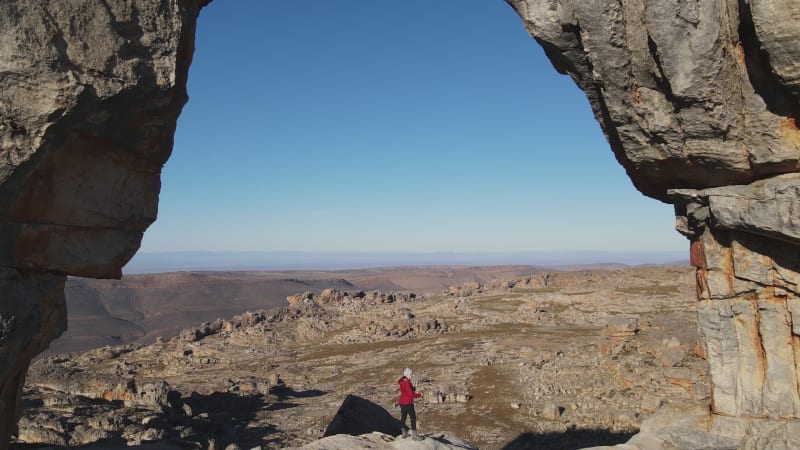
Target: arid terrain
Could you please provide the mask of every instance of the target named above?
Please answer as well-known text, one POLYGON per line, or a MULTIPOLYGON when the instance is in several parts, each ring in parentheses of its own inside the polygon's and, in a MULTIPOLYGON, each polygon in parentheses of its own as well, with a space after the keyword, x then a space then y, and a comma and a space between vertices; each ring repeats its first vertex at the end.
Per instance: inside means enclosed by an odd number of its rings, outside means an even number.
MULTIPOLYGON (((167 335, 151 344, 129 344, 41 358, 31 368, 25 391, 26 412, 20 423, 17 448, 90 445, 97 449, 150 444, 142 448, 263 449, 302 446, 322 437, 348 394, 378 405, 396 417, 397 380, 405 367, 414 368, 417 387, 425 395, 417 404, 420 432, 431 442, 436 435, 461 438, 482 449, 556 448, 571 449, 625 442, 636 431, 643 420, 667 404, 687 404, 708 399, 708 371, 698 339, 692 269, 683 265, 605 270, 597 269, 562 272, 532 271, 525 276, 497 277, 492 281, 462 281, 444 289, 432 283, 433 295, 396 290, 371 291, 333 288, 291 295, 285 307, 246 312, 186 328, 172 338, 167 335)), ((387 285, 403 286, 387 276, 387 285)))
POLYGON ((68 331, 50 345, 49 353, 79 351, 109 345, 132 343, 153 343, 158 336, 170 337, 176 334, 183 328, 250 310, 266 309, 286 305, 286 296, 305 291, 318 292, 326 288, 345 290, 415 291, 421 293, 438 293, 452 285, 475 281, 482 282, 496 279, 521 277, 543 269, 531 266, 514 265, 510 266, 448 266, 402 267, 317 271, 300 270, 292 271, 241 271, 181 272, 154 274, 131 275, 119 280, 101 280, 81 278, 69 278, 65 290, 68 307, 68 331))

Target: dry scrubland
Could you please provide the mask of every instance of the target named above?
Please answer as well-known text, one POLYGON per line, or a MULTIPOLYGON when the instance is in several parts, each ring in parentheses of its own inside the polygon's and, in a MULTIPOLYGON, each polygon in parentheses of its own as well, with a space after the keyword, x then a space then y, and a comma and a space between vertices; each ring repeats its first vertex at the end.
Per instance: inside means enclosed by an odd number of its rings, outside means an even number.
POLYGON ((692 268, 684 267, 648 267, 627 269, 537 273, 522 279, 457 285, 438 295, 424 296, 409 293, 328 291, 293 296, 288 307, 247 313, 184 330, 179 336, 147 346, 136 344, 47 357, 33 364, 25 391, 26 412, 20 423, 20 442, 66 445, 128 445, 157 441, 165 448, 224 448, 233 443, 244 449, 300 446, 320 438, 348 393, 381 405, 395 416, 396 381, 405 365, 415 369, 417 388, 426 395, 417 408, 421 433, 443 433, 465 439, 483 449, 518 448, 573 448, 624 442, 644 419, 665 405, 708 400, 708 376, 698 341, 692 268))

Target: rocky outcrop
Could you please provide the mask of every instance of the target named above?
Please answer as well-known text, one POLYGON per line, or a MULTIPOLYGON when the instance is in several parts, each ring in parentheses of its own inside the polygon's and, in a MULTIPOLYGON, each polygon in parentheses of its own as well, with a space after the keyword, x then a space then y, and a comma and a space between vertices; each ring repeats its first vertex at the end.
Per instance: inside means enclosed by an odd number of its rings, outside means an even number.
POLYGON ((675 204, 679 230, 690 238, 692 264, 696 266, 700 322, 713 378, 712 409, 718 415, 749 418, 800 418, 800 394, 798 388, 800 333, 796 325, 800 234, 798 159, 800 155, 800 26, 800 3, 783 0, 718 0, 705 2, 628 0, 612 1, 507 0, 520 14, 529 33, 542 45, 558 72, 569 74, 586 94, 615 154, 638 189, 646 195, 675 204))
POLYGON ((331 421, 324 432, 324 436, 331 436, 339 434, 346 434, 354 436, 376 432, 380 432, 392 436, 398 436, 401 432, 400 422, 385 409, 379 405, 366 399, 353 395, 347 395, 331 421))
POLYGON ((0 234, 0 282, 3 299, 0 317, 0 449, 6 446, 15 422, 17 395, 30 360, 65 329, 63 286, 66 274, 96 277, 119 277, 121 268, 138 248, 144 230, 156 219, 161 167, 170 154, 177 117, 186 99, 186 79, 192 55, 196 16, 206 0, 142 0, 126 1, 88 0, 62 2, 47 0, 11 0, 0 3, 0 234))
POLYGON ((800 268, 793 241, 796 198, 797 174, 790 174, 747 185, 692 191, 679 190, 671 192, 681 207, 680 230, 692 239, 692 264, 697 267, 697 287, 701 333, 706 343, 714 383, 713 410, 719 414, 749 417, 800 418, 800 397, 798 393, 800 342, 800 301, 797 297, 800 268))
POLYGON ((0 4, 0 39, 4 44, 0 52, 0 134, 3 144, 3 162, 0 168, 0 264, 23 269, 93 277, 119 277, 121 267, 138 248, 143 231, 156 219, 161 167, 170 154, 177 117, 187 99, 186 80, 193 49, 195 19, 203 1, 147 0, 127 2, 96 0, 66 2, 18 0, 0 4))
MULTIPOLYGON (((186 448, 222 448, 235 444, 243 449, 300 447, 333 432, 359 434, 377 430, 397 437, 398 428, 384 429, 399 419, 397 381, 405 366, 414 368, 416 389, 425 395, 416 401, 419 431, 430 439, 422 442, 401 438, 388 443, 402 446, 433 445, 438 432, 466 439, 481 448, 533 448, 580 447, 624 442, 643 421, 662 408, 708 399, 708 365, 692 350, 698 340, 696 302, 692 297, 693 271, 688 267, 643 267, 635 269, 550 273, 551 287, 520 289, 539 277, 485 283, 506 288, 465 297, 423 296, 400 293, 331 291, 298 296, 304 299, 287 307, 249 312, 188 328, 186 333, 148 345, 131 344, 36 359, 29 370, 22 400, 27 408, 19 424, 18 443, 33 446, 93 444, 98 448, 123 442, 135 447, 141 441, 158 439, 156 446, 179 444, 186 448), (361 324, 411 316, 427 323, 431 317, 450 324, 447 332, 363 335, 361 324), (395 302, 373 301, 392 296, 395 302), (546 312, 529 316, 522 311, 546 312)), ((361 440, 352 438, 338 448, 353 448, 361 440)))
POLYGON ((800 13, 800 4, 784 0, 718 0, 705 2, 628 0, 622 1, 597 0, 574 2, 555 0, 507 0, 520 14, 528 31, 542 45, 557 71, 570 75, 587 96, 613 150, 640 192, 667 202, 669 189, 714 187, 741 184, 797 170, 800 153, 800 131, 796 122, 800 114, 800 69, 796 62, 800 54, 800 28, 796 26, 800 13))
MULTIPOLYGON (((586 94, 616 156, 640 192, 676 204, 680 228, 690 239, 700 301, 700 321, 714 380, 712 407, 716 413, 748 418, 773 417, 797 418, 800 411, 797 377, 798 332, 792 318, 796 312, 797 184, 794 179, 800 160, 800 65, 800 4, 789 0, 718 0, 705 2, 628 0, 622 1, 507 0, 519 13, 527 29, 544 48, 557 70, 570 75, 586 94)), ((3 269, 4 297, 0 368, 0 443, 6 441, 15 417, 16 392, 29 359, 63 328, 63 298, 59 292, 65 274, 113 278, 137 249, 144 229, 155 219, 160 168, 169 155, 177 116, 186 99, 185 82, 191 57, 195 18, 205 1, 158 0, 57 2, 50 0, 11 0, 0 3, 0 143, 0 265, 3 269)))
POLYGON ((6 446, 20 413, 19 401, 26 375, 31 359, 46 348, 48 343, 62 333, 66 328, 66 314, 63 290, 64 277, 8 268, 0 268, 0 292, 3 298, 0 304, 0 448, 6 446))
POLYGON ((354 436, 343 434, 329 436, 301 447, 289 447, 288 450, 331 450, 347 448, 357 449, 394 450, 477 450, 475 446, 466 441, 442 434, 426 436, 419 442, 408 439, 396 439, 392 436, 378 432, 354 436))

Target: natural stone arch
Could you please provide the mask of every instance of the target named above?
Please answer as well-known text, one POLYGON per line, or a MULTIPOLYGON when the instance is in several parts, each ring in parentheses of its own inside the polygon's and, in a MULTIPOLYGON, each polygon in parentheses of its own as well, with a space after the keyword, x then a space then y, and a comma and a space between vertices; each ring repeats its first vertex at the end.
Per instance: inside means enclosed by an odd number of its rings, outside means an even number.
MULTIPOLYGON (((798 284, 800 280, 797 252, 800 236, 798 212, 800 139, 797 123, 800 113, 800 4, 791 0, 712 0, 705 2, 674 0, 506 0, 517 10, 530 34, 542 45, 557 71, 570 75, 586 94, 616 156, 641 193, 676 204, 679 230, 691 239, 691 261, 696 267, 701 333, 706 341, 713 382, 712 410, 719 414, 744 418, 797 418, 800 413, 798 386, 800 359, 798 284)), ((3 0, 0 5, 0 248, 0 446, 6 447, 18 413, 17 402, 29 361, 65 328, 63 285, 65 274, 114 278, 138 247, 143 232, 156 216, 160 168, 170 154, 177 116, 186 100, 185 82, 192 53, 196 16, 208 0, 3 0)))

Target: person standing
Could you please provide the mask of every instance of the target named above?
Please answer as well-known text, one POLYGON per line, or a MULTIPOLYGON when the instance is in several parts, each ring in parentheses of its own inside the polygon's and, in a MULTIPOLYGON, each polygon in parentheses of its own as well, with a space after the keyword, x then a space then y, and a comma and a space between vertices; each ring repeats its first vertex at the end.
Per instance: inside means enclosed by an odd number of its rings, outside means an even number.
POLYGON ((399 403, 401 410, 401 422, 402 438, 408 437, 408 428, 406 424, 406 418, 409 417, 411 422, 411 435, 414 440, 422 440, 423 438, 418 435, 416 428, 416 415, 414 405, 414 399, 423 397, 421 393, 417 393, 411 379, 413 375, 411 368, 405 368, 403 375, 398 381, 400 392, 399 403))

